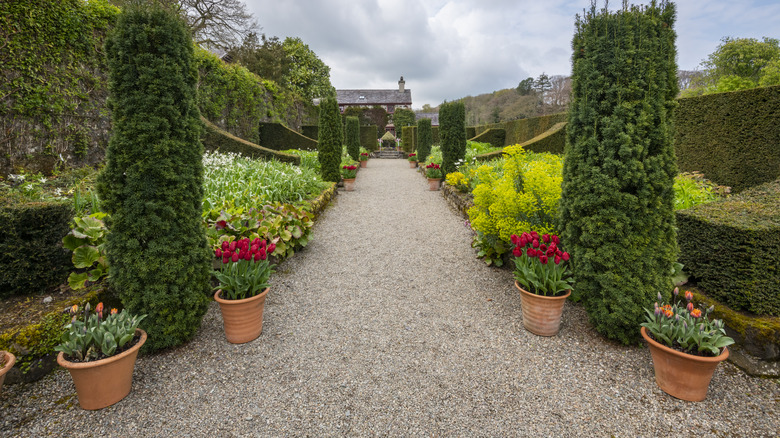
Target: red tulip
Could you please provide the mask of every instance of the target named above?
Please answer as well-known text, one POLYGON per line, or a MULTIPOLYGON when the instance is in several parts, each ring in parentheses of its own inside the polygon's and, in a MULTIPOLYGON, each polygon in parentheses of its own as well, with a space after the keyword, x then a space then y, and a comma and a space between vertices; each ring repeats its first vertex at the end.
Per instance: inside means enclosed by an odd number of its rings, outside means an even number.
POLYGON ((254 257, 253 257, 255 262, 257 262, 261 260, 261 254, 259 250, 258 252, 254 253, 254 257))
POLYGON ((215 257, 217 258, 221 258, 222 256, 222 250, 218 248, 215 252, 215 257))
POLYGON ((510 242, 515 245, 518 245, 520 242, 520 237, 514 234, 510 236, 510 242))
POLYGON ((223 256, 222 260, 223 264, 227 264, 231 259, 228 255, 227 257, 227 253, 224 253, 223 256))
POLYGON ((229 250, 232 252, 234 252, 237 246, 237 242, 235 241, 231 241, 229 245, 229 250))
POLYGON ((522 253, 522 249, 518 246, 515 246, 513 250, 513 255, 516 257, 521 257, 523 252, 522 253))
POLYGON ((535 248, 539 248, 539 241, 538 239, 534 239, 532 243, 532 246, 535 248))
POLYGON ((215 225, 215 229, 218 230, 224 229, 227 225, 226 221, 222 220, 218 221, 217 221, 215 225))
POLYGON ((245 251, 243 259, 247 261, 251 261, 252 257, 252 253, 248 252, 250 251, 245 251))
POLYGON ((267 258, 267 254, 265 250, 262 249, 258 251, 259 256, 260 254, 260 259, 262 260, 266 260, 267 258))
POLYGON ((532 248, 528 248, 527 252, 527 256, 531 258, 532 258, 536 257, 537 253, 537 251, 536 250, 532 248))
POLYGON ((537 232, 535 231, 531 231, 530 235, 534 240, 538 240, 539 238, 539 236, 537 232))
POLYGON ((260 243, 260 248, 266 248, 267 245, 265 240, 262 240, 260 243))
POLYGON ((519 244, 521 245, 519 246, 525 247, 528 245, 529 241, 526 237, 526 236, 524 233, 520 238, 519 244))
POLYGON ((227 241, 223 241, 221 245, 221 249, 224 251, 229 249, 229 243, 227 241))
POLYGON ((256 253, 258 250, 260 245, 254 244, 250 247, 250 252, 252 253, 256 253))
POLYGON ((563 252, 559 249, 556 250, 556 255, 558 256, 562 256, 563 252))
POLYGON ((556 254, 554 258, 554 261, 556 265, 560 264, 561 260, 561 257, 556 254))
POLYGON ((540 257, 539 255, 539 260, 541 263, 546 265, 548 261, 548 260, 547 256, 543 255, 541 255, 540 257))
POLYGON ((231 257, 231 260, 234 262, 238 262, 239 258, 239 254, 237 253, 233 253, 231 257))
POLYGON ((568 261, 570 258, 570 256, 568 252, 563 252, 562 257, 562 258, 564 261, 568 261))
POLYGON ((539 249, 544 252, 545 251, 547 251, 547 246, 545 244, 541 244, 539 249))
POLYGON ((543 234, 542 239, 545 243, 549 243, 550 241, 550 235, 548 234, 543 234))
POLYGON ((269 254, 273 254, 276 248, 276 245, 273 243, 271 243, 267 248, 267 253, 269 254))
POLYGON ((560 243, 560 239, 557 235, 553 235, 552 238, 553 242, 557 245, 561 244, 560 243))

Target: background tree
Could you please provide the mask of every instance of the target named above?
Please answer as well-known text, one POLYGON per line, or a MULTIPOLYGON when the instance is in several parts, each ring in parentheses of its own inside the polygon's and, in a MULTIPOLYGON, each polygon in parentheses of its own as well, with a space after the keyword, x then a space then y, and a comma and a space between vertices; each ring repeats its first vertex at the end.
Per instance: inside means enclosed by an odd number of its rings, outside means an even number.
POLYGON ((113 130, 106 154, 107 165, 99 176, 98 187, 102 207, 111 215, 106 246, 110 268, 110 286, 120 294, 123 305, 132 313, 148 315, 141 325, 150 335, 143 349, 152 351, 180 344, 194 335, 207 308, 210 285, 211 256, 201 218, 203 193, 202 146, 200 142, 200 122, 196 99, 197 70, 194 63, 192 42, 185 24, 174 14, 156 7, 145 9, 131 7, 121 14, 116 27, 107 40, 106 45, 113 130))
POLYGON ((443 103, 440 107, 439 115, 441 142, 442 158, 443 158, 442 171, 444 175, 457 171, 456 163, 461 160, 465 159, 466 145, 465 118, 465 105, 461 102, 443 103))
POLYGON ((671 272, 677 253, 673 204, 674 197, 673 182, 677 172, 673 144, 672 114, 677 93, 675 34, 672 29, 675 19, 674 3, 663 1, 644 8, 627 6, 613 13, 606 9, 597 12, 595 3, 584 17, 577 17, 576 30, 573 40, 573 92, 567 132, 567 150, 565 158, 559 224, 564 242, 572 256, 576 281, 573 292, 584 304, 593 325, 602 334, 625 343, 637 342, 645 307, 651 308, 658 293, 668 297, 672 287, 671 272))
POLYGON ((403 127, 408 126, 415 126, 416 122, 415 120, 416 118, 415 114, 412 110, 404 108, 397 108, 392 116, 393 119, 393 123, 395 127, 396 133, 400 133, 403 127))
POLYGON ((353 160, 358 161, 360 154, 360 123, 358 117, 351 116, 346 118, 346 125, 345 127, 347 151, 349 155, 353 160))
POLYGON ((500 112, 500 108, 499 106, 495 106, 492 111, 491 114, 492 123, 498 123, 501 121, 500 112))
POLYGON ((534 92, 534 80, 532 77, 528 77, 520 82, 516 90, 520 95, 525 96, 529 95, 534 92))
POLYGON ((319 106, 320 110, 318 130, 318 159, 320 163, 321 171, 321 175, 324 181, 336 182, 340 181, 340 171, 341 155, 343 147, 342 136, 343 127, 336 98, 328 97, 322 100, 319 106))
POLYGON ((431 120, 427 118, 423 118, 417 121, 417 154, 418 162, 424 163, 429 155, 432 147, 432 142, 433 138, 431 120))
POLYGON ((248 12, 246 5, 241 0, 181 0, 181 10, 191 31, 195 43, 210 48, 226 50, 239 44, 252 32, 256 30, 258 26, 252 14, 248 12))
POLYGON ((290 68, 283 79, 282 85, 308 100, 316 98, 336 97, 335 89, 330 83, 330 68, 299 38, 287 37, 282 44, 290 63, 290 68))
POLYGON ((278 37, 267 38, 265 34, 261 34, 259 38, 256 32, 250 32, 244 39, 241 45, 230 49, 228 53, 234 62, 238 62, 252 72, 264 79, 273 81, 280 85, 284 84, 285 77, 289 75, 292 61, 287 55, 282 43, 278 37))

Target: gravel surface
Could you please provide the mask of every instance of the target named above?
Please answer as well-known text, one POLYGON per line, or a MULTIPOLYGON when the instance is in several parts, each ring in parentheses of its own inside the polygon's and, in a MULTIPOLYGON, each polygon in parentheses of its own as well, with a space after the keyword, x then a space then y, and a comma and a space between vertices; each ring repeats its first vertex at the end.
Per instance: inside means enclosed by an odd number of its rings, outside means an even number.
POLYGON ((0 398, 0 435, 5 436, 415 436, 777 436, 780 429, 780 386, 777 381, 750 377, 729 363, 719 365, 704 403, 683 402, 666 395, 656 386, 648 349, 611 344, 593 331, 581 306, 566 303, 560 335, 549 338, 537 337, 522 328, 520 302, 510 271, 489 268, 474 257, 469 232, 438 192, 427 191, 427 182, 403 160, 372 160, 358 175, 354 192, 342 192, 316 223, 311 246, 278 267, 267 299, 262 336, 249 344, 231 345, 225 340, 218 306, 213 302, 195 339, 183 347, 138 359, 131 395, 114 406, 94 412, 80 410, 70 376, 62 369, 33 384, 4 386, 0 398))

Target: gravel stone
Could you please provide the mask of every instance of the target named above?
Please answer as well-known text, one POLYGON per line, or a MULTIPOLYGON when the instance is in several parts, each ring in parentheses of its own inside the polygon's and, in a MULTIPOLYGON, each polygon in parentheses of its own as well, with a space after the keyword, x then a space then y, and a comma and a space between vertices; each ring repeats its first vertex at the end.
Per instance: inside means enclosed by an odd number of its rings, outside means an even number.
POLYGON ((523 330, 519 297, 509 270, 490 268, 475 257, 470 234, 463 221, 405 160, 373 160, 358 174, 354 192, 341 193, 317 221, 310 246, 279 266, 266 302, 263 333, 256 341, 236 346, 225 340, 218 304, 212 303, 195 338, 185 346, 138 358, 131 395, 115 405, 99 411, 81 411, 70 375, 62 369, 35 383, 4 386, 0 398, 0 435, 24 437, 56 436, 167 437, 238 436, 638 436, 777 436, 780 425, 780 387, 777 380, 750 377, 728 362, 718 366, 705 402, 682 402, 662 392, 655 383, 649 351, 644 347, 627 347, 609 342, 593 330, 581 305, 566 303, 560 333, 554 337, 539 337, 523 330))

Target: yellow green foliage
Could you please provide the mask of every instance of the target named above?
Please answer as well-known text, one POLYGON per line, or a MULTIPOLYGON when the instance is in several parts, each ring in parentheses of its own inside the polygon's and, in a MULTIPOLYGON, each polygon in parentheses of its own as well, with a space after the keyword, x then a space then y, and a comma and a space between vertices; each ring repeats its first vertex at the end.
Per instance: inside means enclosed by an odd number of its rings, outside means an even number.
POLYGON ((468 186, 468 181, 463 173, 459 172, 455 172, 447 174, 446 179, 447 184, 456 188, 462 192, 467 192, 469 187, 468 186))
POLYGON ((519 144, 503 149, 507 157, 502 163, 500 169, 483 164, 472 171, 479 182, 473 191, 474 205, 468 212, 472 227, 478 232, 508 242, 512 234, 519 234, 534 230, 540 233, 556 233, 554 225, 561 193, 563 159, 555 154, 525 152, 519 144))

